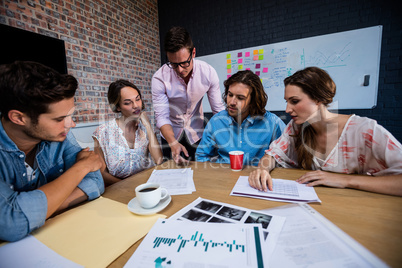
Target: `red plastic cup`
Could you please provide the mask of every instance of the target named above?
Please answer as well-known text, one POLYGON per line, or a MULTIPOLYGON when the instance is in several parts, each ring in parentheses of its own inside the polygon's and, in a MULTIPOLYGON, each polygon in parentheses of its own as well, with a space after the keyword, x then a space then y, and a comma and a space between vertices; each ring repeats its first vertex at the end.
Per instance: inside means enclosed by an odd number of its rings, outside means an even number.
POLYGON ((229 154, 230 158, 230 162, 232 171, 241 171, 243 166, 243 160, 244 152, 242 151, 230 151, 229 154))

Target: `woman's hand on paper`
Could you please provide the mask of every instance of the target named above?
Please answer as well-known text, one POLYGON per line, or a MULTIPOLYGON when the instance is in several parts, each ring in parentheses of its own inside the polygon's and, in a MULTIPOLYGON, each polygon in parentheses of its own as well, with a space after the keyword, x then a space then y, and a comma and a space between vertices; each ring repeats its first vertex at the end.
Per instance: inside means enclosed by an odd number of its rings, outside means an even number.
POLYGON ((340 174, 318 170, 317 171, 313 171, 305 173, 305 174, 296 180, 296 182, 304 184, 307 184, 307 186, 313 186, 322 185, 339 188, 344 188, 348 187, 349 181, 351 177, 344 174, 340 174))
POLYGON ((258 168, 250 173, 248 180, 251 187, 261 191, 267 192, 268 190, 272 191, 273 189, 273 182, 270 174, 268 170, 262 168, 258 168))

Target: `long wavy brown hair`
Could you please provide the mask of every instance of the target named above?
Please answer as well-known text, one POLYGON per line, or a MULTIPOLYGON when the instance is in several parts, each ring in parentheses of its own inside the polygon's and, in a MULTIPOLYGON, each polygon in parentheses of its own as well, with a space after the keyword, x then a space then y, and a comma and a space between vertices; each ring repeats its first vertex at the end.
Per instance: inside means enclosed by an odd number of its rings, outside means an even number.
MULTIPOLYGON (((299 71, 298 71, 284 80, 285 87, 288 85, 293 85, 301 88, 303 92, 309 96, 311 100, 317 101, 327 107, 332 102, 336 92, 336 86, 334 82, 327 72, 317 67, 308 67, 299 71)), ((301 125, 295 127, 295 144, 299 166, 305 169, 311 169, 313 161, 313 151, 315 151, 316 145, 316 132, 307 120, 306 122, 301 125)))
POLYGON ((258 115, 262 116, 266 113, 265 107, 268 101, 268 97, 263 87, 260 77, 249 70, 240 71, 231 76, 230 78, 224 81, 225 90, 222 96, 227 105, 227 98, 229 87, 233 84, 238 83, 242 83, 250 88, 250 97, 251 97, 249 106, 249 112, 250 116, 254 116, 258 115))

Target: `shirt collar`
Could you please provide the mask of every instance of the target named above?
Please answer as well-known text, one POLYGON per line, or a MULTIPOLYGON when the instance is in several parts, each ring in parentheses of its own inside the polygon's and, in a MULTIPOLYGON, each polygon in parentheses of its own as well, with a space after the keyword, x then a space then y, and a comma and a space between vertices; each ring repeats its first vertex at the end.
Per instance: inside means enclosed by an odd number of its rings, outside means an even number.
POLYGON ((15 143, 10 139, 5 131, 1 121, 0 119, 0 140, 2 141, 0 144, 0 148, 4 150, 11 151, 15 151, 19 150, 15 143))
MULTIPOLYGON (((245 124, 246 121, 248 121, 251 126, 254 122, 255 121, 255 117, 253 117, 249 115, 248 115, 245 119, 241 124, 241 125, 245 124)), ((237 122, 235 121, 233 117, 228 114, 229 118, 230 116, 231 122, 230 124, 233 125, 233 124, 237 124, 237 122)))

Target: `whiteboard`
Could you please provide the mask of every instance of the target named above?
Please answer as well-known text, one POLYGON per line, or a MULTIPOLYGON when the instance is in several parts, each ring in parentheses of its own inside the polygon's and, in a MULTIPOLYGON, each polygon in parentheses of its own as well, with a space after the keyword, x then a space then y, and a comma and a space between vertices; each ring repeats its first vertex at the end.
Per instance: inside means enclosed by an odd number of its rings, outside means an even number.
MULTIPOLYGON (((230 51, 204 56, 196 58, 208 63, 215 68, 219 76, 221 91, 224 91, 223 81, 238 71, 248 69, 259 75, 265 90, 268 95, 268 101, 266 109, 270 111, 283 111, 287 108, 284 99, 284 87, 283 80, 298 70, 311 66, 320 67, 328 72, 336 84, 337 90, 331 109, 370 109, 376 106, 377 99, 382 30, 382 26, 371 27, 325 35, 266 45, 230 51)), ((204 112, 212 112, 206 95, 203 99, 204 112)))

